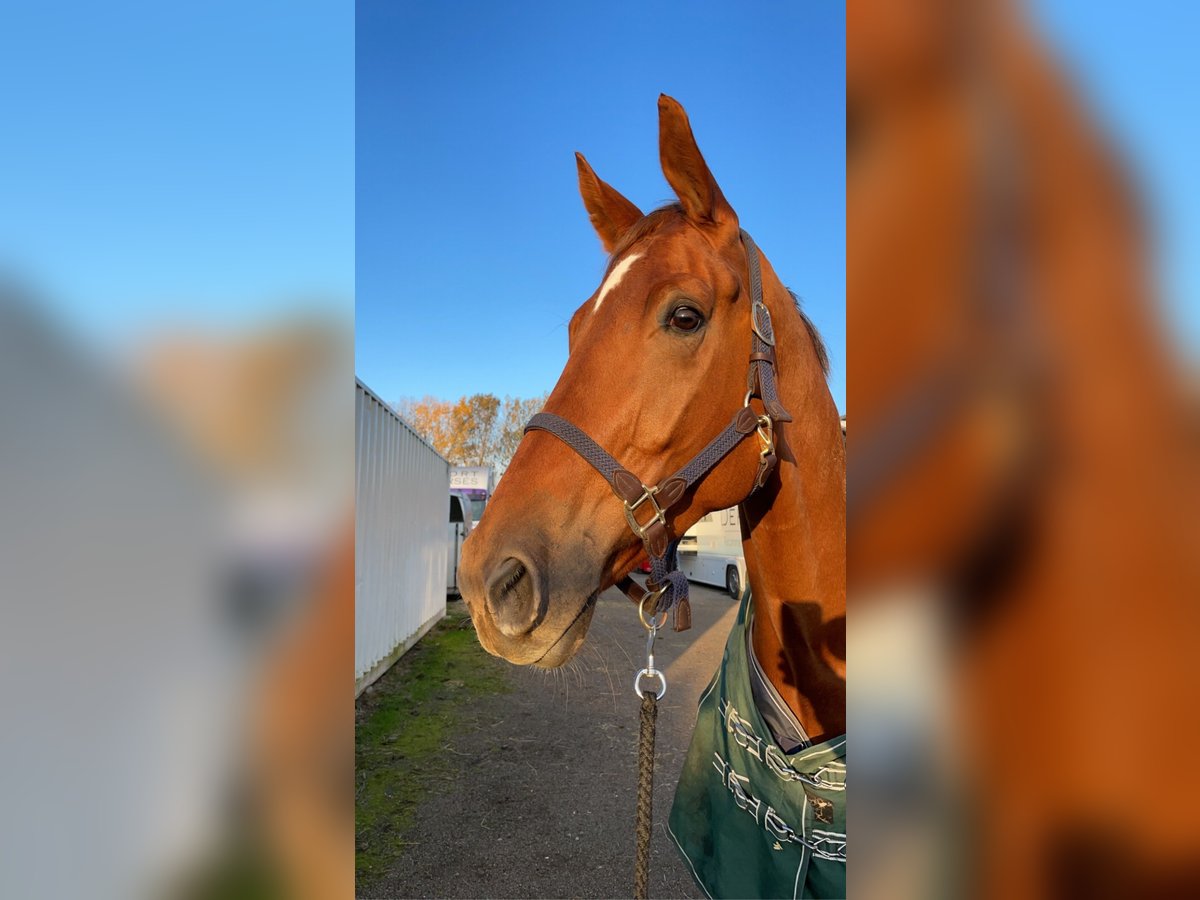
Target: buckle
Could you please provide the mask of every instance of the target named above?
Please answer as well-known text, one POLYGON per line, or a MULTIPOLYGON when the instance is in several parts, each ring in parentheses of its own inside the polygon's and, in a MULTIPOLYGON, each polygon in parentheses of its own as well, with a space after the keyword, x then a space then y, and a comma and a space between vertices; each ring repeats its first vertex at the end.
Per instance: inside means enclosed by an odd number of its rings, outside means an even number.
POLYGON ((656 520, 666 528, 666 521, 664 512, 657 503, 655 496, 658 491, 658 487, 650 487, 642 484, 643 494, 632 503, 623 501, 625 515, 630 528, 641 540, 646 541, 646 529, 653 525, 656 520), (654 511, 654 515, 643 524, 638 522, 634 514, 637 509, 648 501, 654 511))
POLYGON ((770 314, 765 304, 760 301, 754 301, 752 308, 751 322, 754 333, 766 344, 773 347, 775 343, 775 338, 770 314))

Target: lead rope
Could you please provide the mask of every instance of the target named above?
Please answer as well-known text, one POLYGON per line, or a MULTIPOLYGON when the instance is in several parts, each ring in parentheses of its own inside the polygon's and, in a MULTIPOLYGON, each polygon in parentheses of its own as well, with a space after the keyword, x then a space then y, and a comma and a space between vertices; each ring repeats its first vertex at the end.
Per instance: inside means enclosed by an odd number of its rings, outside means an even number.
POLYGON ((643 694, 641 709, 638 752, 638 777, 636 823, 635 829, 636 841, 634 884, 634 900, 647 900, 648 890, 650 841, 652 832, 652 799, 656 717, 657 713, 657 698, 651 690, 643 694))
POLYGON ((646 603, 649 599, 656 608, 658 598, 654 593, 643 596, 639 604, 639 619, 648 632, 646 649, 647 665, 635 675, 634 690, 642 699, 638 743, 638 780, 635 825, 635 841, 634 900, 647 900, 652 829, 654 757, 657 702, 666 692, 667 684, 664 672, 655 668, 654 647, 658 629, 666 622, 667 614, 665 609, 661 620, 655 618, 655 608, 650 609, 650 618, 647 619, 646 603), (649 679, 657 678, 661 684, 658 691, 642 690, 641 683, 644 678, 649 679))

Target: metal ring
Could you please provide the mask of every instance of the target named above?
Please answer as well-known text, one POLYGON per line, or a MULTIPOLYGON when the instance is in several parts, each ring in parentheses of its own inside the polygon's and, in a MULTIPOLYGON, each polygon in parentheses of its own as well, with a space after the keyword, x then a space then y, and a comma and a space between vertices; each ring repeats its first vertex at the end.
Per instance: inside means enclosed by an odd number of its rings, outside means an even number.
POLYGON ((638 611, 639 618, 643 627, 649 630, 654 630, 663 627, 667 621, 669 610, 665 608, 662 612, 662 617, 661 621, 654 621, 654 615, 652 615, 651 621, 647 622, 645 615, 645 604, 647 600, 653 597, 655 602, 655 606, 657 606, 657 602, 667 590, 668 584, 664 584, 663 586, 655 591, 647 591, 639 602, 638 611))
POLYGON ((641 698, 643 694, 640 688, 640 683, 643 677, 657 677, 661 684, 661 688, 656 695, 656 699, 661 700, 666 693, 667 685, 665 675, 661 670, 655 669, 644 668, 639 671, 635 677, 634 688, 635 694, 641 698))

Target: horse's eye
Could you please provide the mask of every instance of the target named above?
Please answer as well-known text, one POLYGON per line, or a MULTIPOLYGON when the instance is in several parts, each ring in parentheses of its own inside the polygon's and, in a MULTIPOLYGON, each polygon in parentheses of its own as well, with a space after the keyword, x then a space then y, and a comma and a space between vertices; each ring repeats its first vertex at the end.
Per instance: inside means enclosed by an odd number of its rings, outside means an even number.
POLYGON ((679 306, 672 313, 669 322, 671 327, 683 332, 695 332, 703 322, 702 316, 695 310, 687 306, 679 306))

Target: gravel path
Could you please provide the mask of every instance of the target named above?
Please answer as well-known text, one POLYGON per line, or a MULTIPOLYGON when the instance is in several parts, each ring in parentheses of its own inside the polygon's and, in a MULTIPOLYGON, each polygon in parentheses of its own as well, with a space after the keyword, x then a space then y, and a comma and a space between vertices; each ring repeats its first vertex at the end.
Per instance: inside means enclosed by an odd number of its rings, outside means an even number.
MULTIPOLYGON (((467 713, 468 726, 445 748, 454 774, 447 790, 442 779, 417 811, 402 857, 371 894, 376 897, 549 898, 623 898, 632 895, 633 831, 639 703, 632 689, 634 673, 644 665, 645 637, 633 606, 613 589, 601 597, 583 650, 566 670, 551 671, 511 668, 512 693, 472 701, 467 713)), ((693 629, 678 635, 667 628, 656 645, 656 663, 666 671, 670 688, 659 705, 650 893, 652 897, 703 897, 666 830, 666 820, 694 722, 697 699, 714 672, 737 607, 724 593, 693 585, 693 629)))

